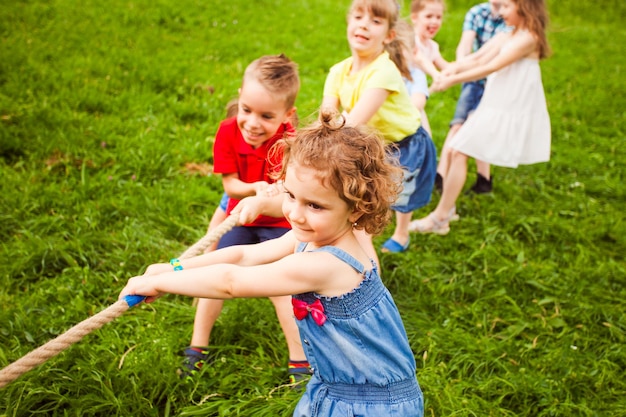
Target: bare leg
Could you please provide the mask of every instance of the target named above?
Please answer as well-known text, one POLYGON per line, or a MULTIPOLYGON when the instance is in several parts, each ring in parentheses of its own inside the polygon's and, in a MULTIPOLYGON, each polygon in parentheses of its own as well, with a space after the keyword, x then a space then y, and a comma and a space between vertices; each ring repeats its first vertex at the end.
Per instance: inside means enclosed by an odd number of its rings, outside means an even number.
POLYGON ((393 234, 391 238, 396 241, 404 247, 409 240, 409 224, 411 220, 412 212, 402 213, 397 211, 395 212, 396 218, 396 226, 393 234))
POLYGON ((464 185, 467 175, 467 164, 468 156, 456 150, 452 149, 450 166, 444 178, 443 192, 438 204, 434 211, 424 218, 411 222, 411 230, 423 233, 429 233, 446 234, 449 230, 448 224, 455 207, 456 201, 464 185))
POLYGON ((191 341, 191 346, 208 346, 209 344, 211 331, 223 307, 223 300, 208 299, 200 298, 198 302, 194 320, 193 333, 191 341))
POLYGON ((436 218, 441 221, 447 220, 450 212, 455 207, 456 201, 461 192, 466 180, 467 174, 467 155, 463 154, 456 150, 452 150, 451 155, 451 163, 447 174, 444 178, 444 189, 440 200, 437 206, 433 212, 436 218))
POLYGON ((289 360, 298 361, 302 361, 307 360, 302 346, 298 328, 294 318, 293 309, 291 302, 291 296, 282 296, 280 297, 270 297, 270 299, 275 306, 276 314, 284 334, 287 343, 289 355, 289 360))
POLYGON ((487 179, 490 179, 490 164, 486 162, 482 161, 476 160, 477 172, 487 179))
POLYGON ((184 353, 185 359, 183 360, 182 367, 177 370, 178 375, 184 378, 191 377, 202 368, 207 361, 210 361, 210 354, 207 348, 209 344, 210 336, 213 326, 222 309, 223 300, 203 299, 198 299, 194 323, 193 333, 190 346, 185 349, 184 353))
POLYGON ((451 148, 448 146, 449 142, 454 136, 463 124, 456 124, 451 126, 449 130, 443 145, 438 164, 437 171, 444 179, 448 171, 451 161, 451 148))

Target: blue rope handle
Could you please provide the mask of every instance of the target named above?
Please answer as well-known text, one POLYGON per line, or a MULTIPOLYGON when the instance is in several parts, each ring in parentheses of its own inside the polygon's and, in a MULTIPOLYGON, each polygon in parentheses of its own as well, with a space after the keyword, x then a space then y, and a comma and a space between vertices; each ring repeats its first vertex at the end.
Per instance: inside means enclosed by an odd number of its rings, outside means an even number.
POLYGON ((129 307, 133 307, 138 304, 142 302, 146 299, 146 296, 138 295, 128 295, 124 297, 124 299, 129 307))

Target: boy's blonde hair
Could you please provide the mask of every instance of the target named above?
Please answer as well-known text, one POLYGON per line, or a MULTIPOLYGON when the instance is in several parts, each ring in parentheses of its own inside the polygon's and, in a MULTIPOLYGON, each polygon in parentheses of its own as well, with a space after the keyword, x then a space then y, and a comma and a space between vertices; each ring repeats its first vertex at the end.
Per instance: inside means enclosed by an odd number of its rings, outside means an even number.
POLYGON ((361 215, 354 227, 373 235, 382 233, 389 221, 391 213, 390 209, 401 189, 402 171, 398 164, 394 164, 391 155, 378 134, 365 126, 353 127, 345 125, 345 119, 334 111, 321 109, 318 121, 298 131, 294 137, 285 139, 277 144, 276 152, 282 153, 283 157, 280 172, 275 173, 276 179, 284 179, 289 165, 293 163, 316 170, 322 183, 337 191, 339 197, 347 203, 349 207, 361 215))
POLYGON ((242 87, 247 79, 253 79, 257 81, 272 94, 284 98, 287 110, 293 108, 300 88, 300 82, 297 64, 292 61, 283 54, 263 56, 249 64, 245 71, 242 83, 242 87))
MULTIPOLYGON (((368 11, 374 16, 386 19, 389 23, 389 31, 396 31, 396 27, 400 19, 400 14, 401 4, 395 0, 353 0, 348 14, 360 11, 368 11)), ((389 53, 390 57, 404 77, 410 79, 410 70, 409 65, 402 51, 408 46, 402 44, 402 40, 395 36, 392 41, 385 45, 385 50, 389 53)))

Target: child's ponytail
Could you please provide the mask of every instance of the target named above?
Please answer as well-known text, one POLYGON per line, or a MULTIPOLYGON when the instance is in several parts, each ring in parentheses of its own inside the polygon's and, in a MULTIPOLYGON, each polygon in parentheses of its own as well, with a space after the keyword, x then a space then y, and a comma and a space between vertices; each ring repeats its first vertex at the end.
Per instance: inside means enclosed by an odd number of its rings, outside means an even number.
POLYGON ((403 77, 409 80, 413 80, 410 73, 409 63, 406 57, 405 51, 409 50, 409 46, 404 43, 402 39, 396 36, 392 41, 385 45, 385 49, 388 53, 391 59, 395 64, 403 77))
POLYGON ((412 57, 416 49, 414 29, 405 19, 398 18, 394 26, 395 36, 392 43, 386 46, 386 49, 389 54, 391 60, 395 63, 403 77, 412 82, 412 78, 410 71, 413 62, 412 57))

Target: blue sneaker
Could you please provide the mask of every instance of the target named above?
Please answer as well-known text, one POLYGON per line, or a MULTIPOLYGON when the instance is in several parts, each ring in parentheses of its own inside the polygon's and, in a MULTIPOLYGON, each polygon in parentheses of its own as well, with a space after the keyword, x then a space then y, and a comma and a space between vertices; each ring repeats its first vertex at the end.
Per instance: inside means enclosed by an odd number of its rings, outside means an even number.
POLYGON ((207 346, 189 346, 184 350, 183 355, 184 357, 182 367, 176 370, 180 378, 185 378, 192 377, 199 372, 204 365, 210 361, 209 351, 207 346))

